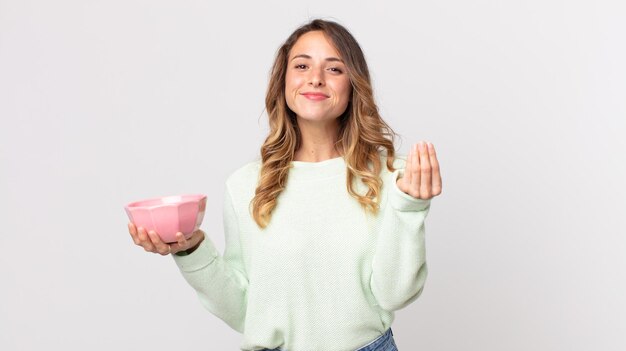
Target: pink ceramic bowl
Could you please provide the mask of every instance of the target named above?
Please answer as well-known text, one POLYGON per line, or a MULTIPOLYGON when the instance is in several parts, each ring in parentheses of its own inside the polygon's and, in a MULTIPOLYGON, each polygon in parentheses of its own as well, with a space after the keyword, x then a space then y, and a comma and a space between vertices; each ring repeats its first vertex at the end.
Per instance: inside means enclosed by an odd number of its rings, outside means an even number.
POLYGON ((206 195, 198 194, 192 194, 190 195, 184 195, 168 196, 138 201, 130 203, 125 206, 125 210, 130 220, 137 227, 143 227, 147 231, 154 230, 164 242, 169 243, 176 242, 175 233, 182 232, 188 239, 200 226, 203 219, 206 207, 206 195))

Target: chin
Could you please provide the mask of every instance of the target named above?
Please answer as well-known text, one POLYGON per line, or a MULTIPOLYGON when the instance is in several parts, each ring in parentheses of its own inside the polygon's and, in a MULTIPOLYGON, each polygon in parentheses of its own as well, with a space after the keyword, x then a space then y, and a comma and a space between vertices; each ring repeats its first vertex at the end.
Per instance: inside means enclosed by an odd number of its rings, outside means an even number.
POLYGON ((317 121, 332 120, 337 118, 339 116, 335 117, 330 117, 326 115, 316 115, 307 114, 303 115, 296 115, 301 119, 312 122, 317 121))
POLYGON ((299 118, 298 119, 303 121, 310 122, 315 122, 324 121, 322 120, 324 119, 320 118, 305 116, 299 116, 299 118))
POLYGON ((314 121, 333 120, 341 116, 341 114, 339 114, 335 116, 335 114, 330 114, 325 111, 324 112, 304 111, 300 111, 300 113, 296 112, 294 113, 300 118, 309 121, 314 121))

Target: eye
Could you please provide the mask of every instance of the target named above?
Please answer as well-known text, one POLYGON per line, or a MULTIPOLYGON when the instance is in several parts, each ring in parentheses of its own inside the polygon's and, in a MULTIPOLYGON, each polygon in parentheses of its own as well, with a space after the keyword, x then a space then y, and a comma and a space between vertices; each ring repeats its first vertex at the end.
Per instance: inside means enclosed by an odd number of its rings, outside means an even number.
POLYGON ((299 64, 294 67, 297 69, 305 69, 306 67, 307 66, 303 64, 299 64))
POLYGON ((338 68, 334 67, 331 67, 330 70, 334 72, 341 73, 342 73, 342 70, 338 68))

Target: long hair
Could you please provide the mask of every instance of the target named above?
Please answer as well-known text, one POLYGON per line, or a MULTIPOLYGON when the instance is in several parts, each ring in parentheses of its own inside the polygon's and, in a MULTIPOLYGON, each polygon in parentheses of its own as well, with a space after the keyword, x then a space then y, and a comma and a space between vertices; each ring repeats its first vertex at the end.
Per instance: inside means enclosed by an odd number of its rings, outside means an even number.
POLYGON ((350 100, 345 111, 339 118, 339 132, 335 147, 345 160, 347 167, 347 192, 357 200, 365 211, 378 212, 381 189, 383 183, 380 176, 381 166, 380 152, 385 148, 387 157, 386 165, 389 170, 393 171, 395 133, 382 119, 375 104, 369 71, 364 55, 358 43, 346 28, 335 22, 319 19, 315 19, 298 28, 291 34, 278 50, 272 67, 265 101, 269 122, 270 131, 260 149, 262 162, 259 179, 254 196, 250 203, 253 217, 259 227, 264 228, 268 225, 280 194, 284 190, 295 152, 300 148, 302 141, 295 114, 287 105, 285 95, 285 79, 289 54, 296 41, 304 34, 311 31, 322 31, 338 52, 344 62, 352 88, 350 100), (354 190, 353 181, 358 177, 369 188, 364 196, 354 190), (368 168, 370 162, 374 169, 368 168))

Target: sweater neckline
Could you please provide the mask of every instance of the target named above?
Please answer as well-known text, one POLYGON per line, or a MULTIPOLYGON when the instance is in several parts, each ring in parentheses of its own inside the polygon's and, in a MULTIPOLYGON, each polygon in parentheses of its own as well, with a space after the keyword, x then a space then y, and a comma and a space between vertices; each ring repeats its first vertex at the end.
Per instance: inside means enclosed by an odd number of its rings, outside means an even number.
POLYGON ((289 174, 289 179, 295 180, 296 179, 320 179, 345 173, 346 169, 346 164, 343 156, 333 158, 317 162, 297 161, 291 161, 291 168, 289 174))

